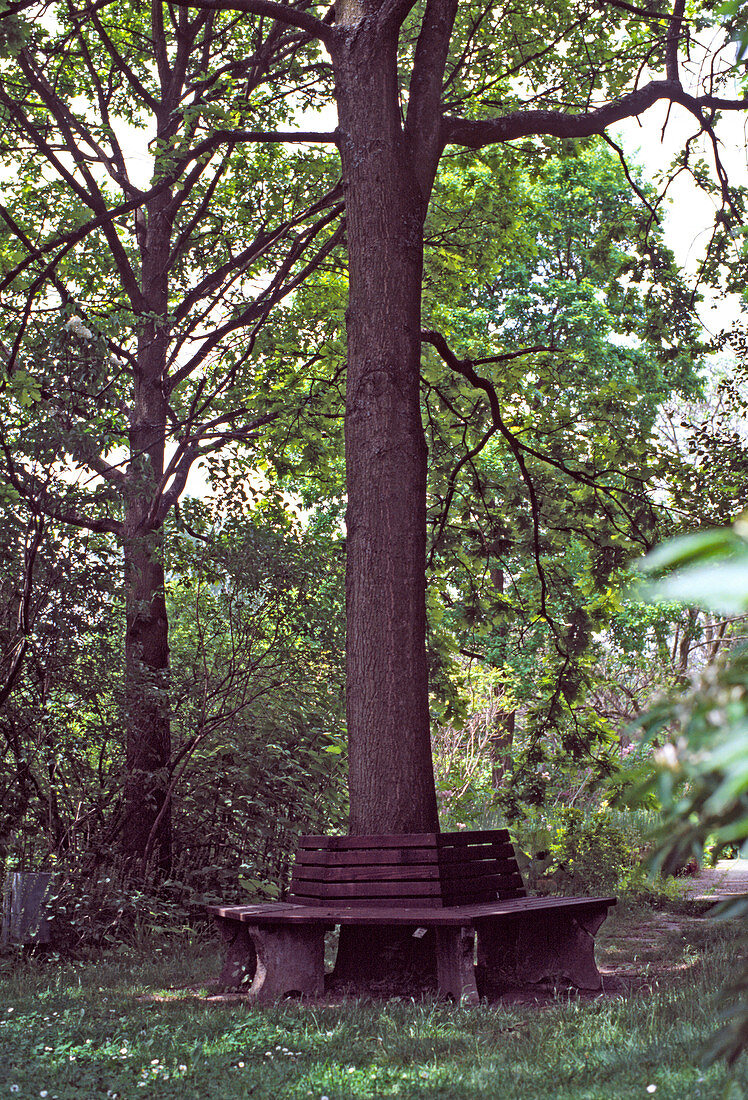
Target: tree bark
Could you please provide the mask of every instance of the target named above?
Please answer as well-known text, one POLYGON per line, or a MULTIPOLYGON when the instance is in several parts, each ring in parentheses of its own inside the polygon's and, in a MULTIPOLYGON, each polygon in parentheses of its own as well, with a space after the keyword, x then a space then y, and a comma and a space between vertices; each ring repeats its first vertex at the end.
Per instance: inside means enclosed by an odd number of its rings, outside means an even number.
POLYGON ((170 858, 170 810, 164 805, 168 784, 168 768, 171 751, 169 706, 169 662, 168 625, 164 593, 164 575, 161 552, 162 540, 160 532, 137 534, 125 542, 125 570, 127 621, 125 644, 126 760, 125 813, 123 832, 123 850, 127 857, 143 860, 152 854, 160 865, 167 866, 170 858))
MULTIPOLYGON (((492 765, 492 789, 498 792, 503 788, 505 775, 511 764, 511 753, 514 739, 516 722, 516 709, 510 710, 499 708, 493 719, 493 728, 489 742, 489 754, 492 765)), ((505 590, 504 570, 495 567, 491 572, 491 576, 494 586, 499 594, 503 595, 505 590)), ((499 637, 505 638, 507 631, 503 625, 498 631, 499 637)))
POLYGON ((431 758, 426 637, 425 576, 426 552, 426 446, 420 411, 420 313, 424 222, 428 198, 420 186, 410 145, 401 125, 396 63, 397 33, 389 35, 359 26, 340 40, 334 56, 349 257, 348 350, 346 417, 347 511, 347 704, 351 834, 432 831, 439 827, 431 758))
POLYGON ((153 857, 159 865, 166 867, 170 862, 171 816, 167 799, 171 745, 170 729, 168 620, 165 600, 162 527, 151 517, 164 469, 164 444, 167 428, 167 404, 164 392, 168 338, 168 261, 172 229, 168 215, 168 191, 150 201, 140 230, 143 297, 149 308, 139 331, 130 430, 130 463, 127 475, 124 545, 127 625, 125 643, 126 769, 123 850, 128 857, 143 860, 153 857))

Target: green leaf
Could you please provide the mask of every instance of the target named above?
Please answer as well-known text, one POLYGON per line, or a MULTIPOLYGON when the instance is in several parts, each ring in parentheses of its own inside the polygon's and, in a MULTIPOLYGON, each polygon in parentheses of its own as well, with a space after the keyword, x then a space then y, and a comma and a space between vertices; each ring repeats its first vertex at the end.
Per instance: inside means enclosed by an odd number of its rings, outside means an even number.
POLYGON ((726 554, 741 552, 748 556, 748 543, 731 529, 718 528, 687 535, 669 540, 654 549, 642 559, 635 563, 635 567, 642 572, 651 574, 658 573, 694 562, 710 559, 723 559, 726 554))
POLYGON ((654 602, 677 602, 693 605, 725 615, 741 614, 748 611, 748 555, 741 561, 709 564, 683 569, 656 582, 644 586, 637 592, 644 598, 654 602))

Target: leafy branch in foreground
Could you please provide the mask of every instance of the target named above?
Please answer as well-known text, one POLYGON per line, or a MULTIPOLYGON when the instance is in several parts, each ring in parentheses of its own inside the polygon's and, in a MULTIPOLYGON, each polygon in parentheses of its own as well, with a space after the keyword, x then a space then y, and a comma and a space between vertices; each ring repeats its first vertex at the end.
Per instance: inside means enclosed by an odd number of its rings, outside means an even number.
MULTIPOLYGON (((653 868, 667 873, 695 854, 700 859, 709 840, 719 853, 739 844, 742 856, 748 854, 748 646, 736 647, 720 665, 708 666, 686 691, 655 704, 640 722, 648 739, 662 742, 655 756, 656 770, 640 791, 656 789, 665 815, 659 834, 660 844, 653 861, 653 868)), ((648 585, 650 599, 687 602, 718 613, 741 615, 748 611, 748 523, 744 516, 728 529, 710 530, 672 540, 649 554, 639 566, 646 575, 661 578, 648 585)), ((723 1025, 710 1046, 709 1059, 724 1057, 732 1064, 748 1046, 748 963, 744 962, 733 984, 725 990, 723 1025)), ((720 907, 724 916, 748 917, 748 897, 720 907)))

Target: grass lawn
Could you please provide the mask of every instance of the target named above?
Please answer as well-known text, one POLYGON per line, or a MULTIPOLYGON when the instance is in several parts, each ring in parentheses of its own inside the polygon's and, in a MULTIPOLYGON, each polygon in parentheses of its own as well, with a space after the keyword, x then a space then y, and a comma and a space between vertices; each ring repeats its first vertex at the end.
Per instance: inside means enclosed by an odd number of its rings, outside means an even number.
POLYGON ((615 1100, 742 1099, 748 1095, 747 1057, 734 1069, 700 1067, 701 1046, 715 1026, 714 991, 734 972, 738 929, 696 917, 638 910, 615 912, 600 935, 598 957, 606 974, 605 996, 517 997, 500 1005, 461 1008, 433 1001, 346 1001, 311 1003, 288 1002, 262 1011, 231 999, 211 998, 210 981, 218 971, 218 946, 178 943, 153 949, 147 954, 113 953, 98 962, 62 962, 53 958, 5 960, 0 971, 0 1097, 90 1100, 100 1097, 275 1098, 465 1098, 615 1100))

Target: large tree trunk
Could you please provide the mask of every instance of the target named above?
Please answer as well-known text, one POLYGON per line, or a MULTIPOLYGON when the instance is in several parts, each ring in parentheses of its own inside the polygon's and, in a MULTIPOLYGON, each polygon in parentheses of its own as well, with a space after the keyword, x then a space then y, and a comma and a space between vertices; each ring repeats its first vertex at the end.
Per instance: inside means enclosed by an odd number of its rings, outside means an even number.
POLYGON ((346 418, 347 512, 347 710, 349 749, 350 831, 356 833, 433 831, 439 828, 430 741, 428 682, 425 641, 426 449, 419 399, 422 258, 423 227, 427 203, 413 169, 411 153, 401 125, 396 78, 396 36, 389 40, 358 27, 334 57, 349 258, 348 353, 346 418))
POLYGON ((125 647, 126 682, 125 687, 127 738, 123 846, 126 856, 141 860, 152 858, 163 867, 169 865, 171 836, 168 773, 171 751, 170 725, 168 621, 165 602, 162 528, 152 514, 164 469, 164 444, 167 427, 167 405, 164 393, 167 348, 168 266, 171 232, 167 206, 170 196, 167 192, 150 200, 140 232, 143 297, 150 308, 139 333, 130 429, 130 464, 128 470, 124 544, 127 621, 125 647))

